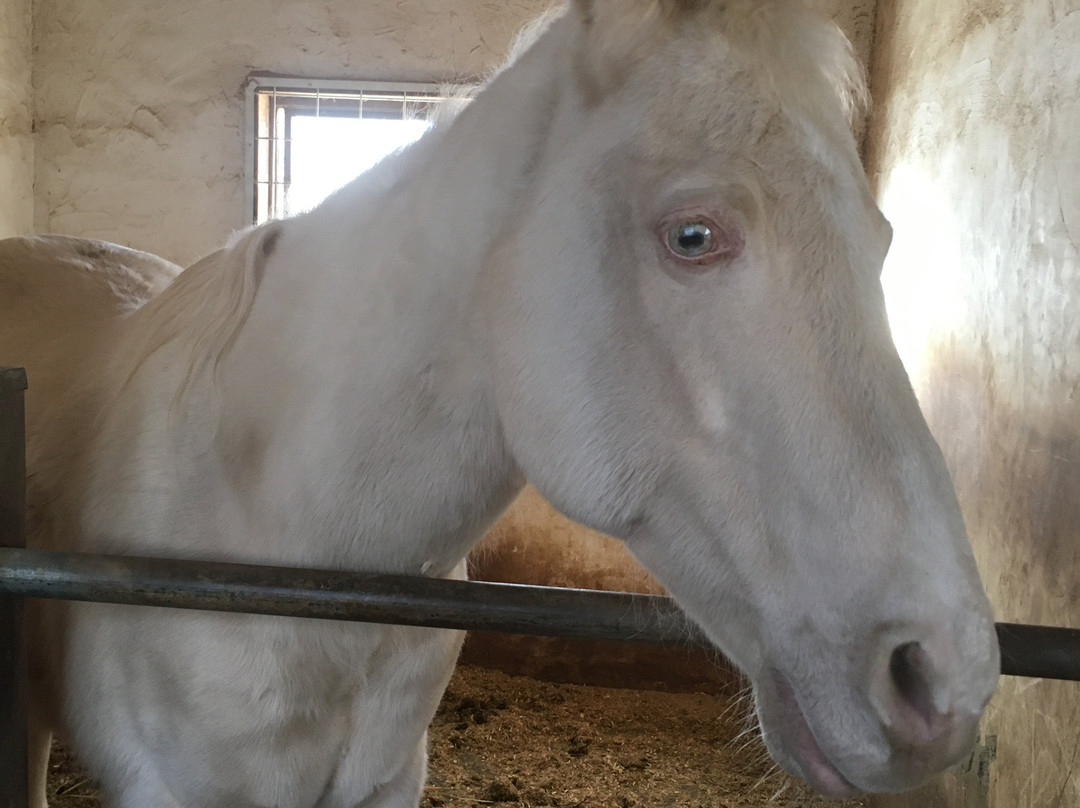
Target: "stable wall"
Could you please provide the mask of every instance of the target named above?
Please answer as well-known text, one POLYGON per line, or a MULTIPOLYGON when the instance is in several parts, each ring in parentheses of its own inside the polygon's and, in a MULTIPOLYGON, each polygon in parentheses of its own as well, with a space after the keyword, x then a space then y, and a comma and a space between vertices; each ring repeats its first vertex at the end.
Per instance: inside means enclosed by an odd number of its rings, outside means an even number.
POLYGON ((29 233, 33 226, 33 144, 32 121, 31 46, 32 15, 31 0, 0 0, 0 190, 0 238, 29 233))
POLYGON ((547 4, 541 0, 517 0, 513 3, 449 0, 419 2, 332 0, 316 4, 277 0, 206 0, 179 3, 156 0, 36 0, 35 9, 36 176, 37 180, 35 230, 114 240, 186 264, 219 245, 232 231, 246 225, 243 206, 244 131, 243 85, 253 69, 313 77, 434 81, 475 78, 498 64, 514 32, 547 4))
MULTIPOLYGON (((1080 158, 1080 2, 1044 0, 1008 4, 993 0, 966 0, 943 6, 934 0, 883 0, 879 3, 874 68, 875 111, 869 136, 868 165, 882 206, 896 231, 884 278, 896 338, 922 403, 952 471, 980 567, 999 620, 1080 626, 1080 158)), ((1080 739, 1080 684, 1005 677, 989 708, 977 757, 966 771, 913 797, 878 801, 879 805, 1025 808, 1080 805, 1080 777, 1076 765, 1080 739)))

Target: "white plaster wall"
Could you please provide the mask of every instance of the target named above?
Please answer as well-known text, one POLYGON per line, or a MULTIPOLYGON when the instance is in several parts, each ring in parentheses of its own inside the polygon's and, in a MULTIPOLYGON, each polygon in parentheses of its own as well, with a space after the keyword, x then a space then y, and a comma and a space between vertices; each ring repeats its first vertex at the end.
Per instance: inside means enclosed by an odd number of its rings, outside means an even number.
POLYGON ((35 7, 37 153, 36 230, 103 238, 158 253, 180 263, 187 263, 214 247, 234 229, 243 225, 243 83, 250 70, 265 70, 308 76, 432 81, 474 77, 496 65, 515 29, 546 6, 546 0, 370 0, 330 0, 316 4, 270 0, 196 0, 180 3, 157 0, 38 0, 35 7))
MULTIPOLYGON (((951 466, 983 576, 1000 620, 1080 627, 1080 136, 1080 1, 1034 0, 1010 5, 994 0, 962 0, 944 7, 933 0, 881 0, 874 73, 877 108, 869 140, 869 163, 883 207, 896 232, 884 279, 897 340, 930 421, 951 466)), ((986 762, 985 777, 972 773, 909 798, 880 802, 888 805, 1040 807, 1080 805, 1080 690, 1076 684, 1004 678, 983 726, 986 762)))
POLYGON ((33 155, 31 61, 31 33, 32 23, 31 0, 0 0, 0 238, 31 232, 33 224, 33 155))

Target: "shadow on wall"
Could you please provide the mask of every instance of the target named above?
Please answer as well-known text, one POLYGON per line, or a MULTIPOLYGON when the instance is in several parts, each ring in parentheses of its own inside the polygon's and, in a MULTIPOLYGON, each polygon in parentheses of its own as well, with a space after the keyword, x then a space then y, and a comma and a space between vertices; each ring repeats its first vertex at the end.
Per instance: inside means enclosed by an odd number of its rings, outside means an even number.
MULTIPOLYGON (((631 556, 620 541, 578 525, 557 513, 530 485, 469 556, 470 577, 479 580, 657 594, 664 594, 663 588, 631 556)), ((476 632, 469 636, 461 658, 464 662, 549 681, 642 689, 720 693, 740 687, 738 674, 721 656, 683 648, 659 648, 648 645, 476 632)))
POLYGON ((974 544, 983 576, 1001 620, 1022 622, 1039 621, 1076 627, 1080 603, 1080 491, 1080 401, 1073 403, 1073 395, 1038 396, 1034 378, 1028 391, 1009 390, 995 378, 995 362, 985 345, 981 356, 954 344, 943 344, 927 352, 930 374, 920 398, 927 419, 942 445, 974 544))
MULTIPOLYGON (((1000 379, 1005 361, 985 343, 963 343, 952 337, 926 349, 927 374, 920 393, 921 404, 946 456, 983 577, 999 620, 1077 627, 1080 610, 1080 411, 1080 400, 1067 391, 1067 377, 1031 372, 1021 389, 1000 379)), ((1076 804, 1071 786, 1079 743, 1080 710, 1075 683, 1004 677, 983 721, 984 734, 967 763, 920 790, 904 796, 874 796, 872 808, 990 808, 1000 780, 1023 801, 1005 800, 1001 805, 1064 806, 1076 804)))

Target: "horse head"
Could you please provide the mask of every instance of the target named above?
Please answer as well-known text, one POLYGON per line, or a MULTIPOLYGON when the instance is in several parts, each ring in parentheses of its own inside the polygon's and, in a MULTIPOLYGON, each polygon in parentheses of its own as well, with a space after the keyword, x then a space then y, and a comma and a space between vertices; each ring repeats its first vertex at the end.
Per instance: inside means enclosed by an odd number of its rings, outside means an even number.
POLYGON ((827 795, 909 789, 965 757, 998 677, 999 661, 990 606, 982 588, 950 479, 891 339, 879 276, 892 233, 869 193, 848 120, 862 91, 860 74, 842 33, 794 3, 690 0, 580 0, 539 39, 559 51, 562 77, 532 179, 486 267, 493 384, 506 439, 525 474, 556 507, 585 524, 619 537, 752 680, 765 742, 779 763, 827 795))

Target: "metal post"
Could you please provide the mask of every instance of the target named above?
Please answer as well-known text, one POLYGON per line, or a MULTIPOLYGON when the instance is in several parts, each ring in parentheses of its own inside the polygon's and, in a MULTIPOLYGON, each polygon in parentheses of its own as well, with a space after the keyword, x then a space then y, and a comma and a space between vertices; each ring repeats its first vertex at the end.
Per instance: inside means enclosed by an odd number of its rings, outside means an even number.
MULTIPOLYGON (((28 808, 27 707, 24 598, 17 595, 0 595, 0 808, 28 808)), ((0 546, 25 547, 25 443, 24 408, 25 372, 20 369, 0 368, 0 546)))

